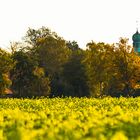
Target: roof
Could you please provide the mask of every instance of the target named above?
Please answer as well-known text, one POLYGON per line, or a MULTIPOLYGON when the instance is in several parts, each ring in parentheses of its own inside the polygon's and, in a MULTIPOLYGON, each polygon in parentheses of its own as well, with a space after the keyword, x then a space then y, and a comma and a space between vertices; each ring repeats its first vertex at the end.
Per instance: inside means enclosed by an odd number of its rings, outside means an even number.
POLYGON ((138 29, 135 34, 132 36, 132 40, 135 42, 140 42, 140 32, 139 34, 138 29))
POLYGON ((5 89, 5 94, 13 94, 13 93, 10 89, 6 88, 8 89, 5 89))

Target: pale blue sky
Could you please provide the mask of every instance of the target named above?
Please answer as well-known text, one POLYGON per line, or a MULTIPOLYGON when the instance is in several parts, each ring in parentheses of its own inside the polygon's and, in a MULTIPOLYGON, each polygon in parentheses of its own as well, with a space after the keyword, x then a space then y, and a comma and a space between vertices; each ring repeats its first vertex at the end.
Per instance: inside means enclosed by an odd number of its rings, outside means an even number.
POLYGON ((126 37, 130 39, 130 44, 132 43, 131 38, 132 34, 136 32, 136 20, 139 20, 140 24, 140 0, 0 0, 0 47, 8 47, 10 41, 20 41, 27 31, 28 27, 34 28, 38 28, 43 26, 47 26, 56 32, 67 40, 75 40, 79 43, 80 47, 85 48, 86 43, 92 40, 97 42, 102 41, 108 43, 114 43, 119 41, 119 37, 126 37))

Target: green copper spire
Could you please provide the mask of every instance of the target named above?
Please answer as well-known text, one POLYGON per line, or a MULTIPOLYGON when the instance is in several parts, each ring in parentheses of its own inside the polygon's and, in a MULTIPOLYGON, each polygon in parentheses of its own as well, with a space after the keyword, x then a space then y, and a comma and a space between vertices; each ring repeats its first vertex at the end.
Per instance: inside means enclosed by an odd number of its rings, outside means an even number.
POLYGON ((137 28, 137 29, 136 33, 132 36, 133 43, 134 51, 140 53, 140 34, 138 30, 138 26, 137 28))

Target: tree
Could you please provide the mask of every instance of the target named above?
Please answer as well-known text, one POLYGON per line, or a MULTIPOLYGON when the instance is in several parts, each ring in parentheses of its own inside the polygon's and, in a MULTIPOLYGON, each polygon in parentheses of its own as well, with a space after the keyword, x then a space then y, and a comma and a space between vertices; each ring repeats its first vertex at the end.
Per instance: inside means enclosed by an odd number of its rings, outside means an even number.
POLYGON ((88 83, 90 90, 90 94, 93 96, 101 96, 105 94, 108 94, 108 85, 110 78, 112 74, 112 60, 113 56, 112 54, 114 50, 114 49, 111 45, 102 43, 97 43, 91 42, 87 44, 86 56, 84 62, 84 63, 86 66, 86 71, 88 78, 88 83))
POLYGON ((26 42, 33 46, 34 47, 39 45, 41 41, 42 42, 45 38, 47 38, 51 37, 56 39, 60 39, 61 37, 58 36, 57 33, 51 31, 50 29, 43 26, 41 28, 34 30, 36 29, 29 28, 24 38, 23 38, 25 42, 26 42))
POLYGON ((110 94, 114 94, 118 92, 120 94, 124 96, 131 96, 134 91, 135 87, 140 79, 140 57, 135 53, 130 45, 128 45, 128 39, 126 39, 120 38, 120 42, 118 43, 116 49, 115 47, 114 56, 114 61, 113 59, 114 69, 113 67, 114 74, 111 80, 110 81, 110 94))
POLYGON ((48 77, 45 77, 44 69, 42 68, 36 67, 33 72, 34 78, 34 79, 31 83, 30 87, 30 91, 32 91, 33 95, 36 96, 49 96, 50 94, 50 89, 51 91, 49 84, 50 86, 50 81, 48 77))
POLYGON ((39 68, 38 65, 38 64, 35 59, 32 58, 29 52, 24 52, 23 50, 19 50, 19 51, 13 53, 12 58, 13 56, 13 59, 16 63, 14 67, 11 71, 12 87, 13 90, 16 95, 20 97, 24 97, 41 96, 45 96, 50 94, 49 79, 46 77, 45 76, 43 69, 39 68), (46 89, 44 88, 45 86, 46 88, 46 89))
POLYGON ((4 94, 7 87, 8 88, 9 88, 11 84, 11 80, 9 78, 9 72, 12 68, 14 63, 13 62, 11 58, 11 57, 10 53, 7 52, 1 49, 0 50, 0 94, 4 94))
POLYGON ((88 79, 88 84, 90 88, 90 92, 95 96, 102 95, 121 96, 119 95, 126 96, 131 96, 134 91, 136 86, 140 80, 140 57, 133 51, 132 47, 128 45, 128 41, 127 39, 123 39, 121 38, 119 43, 115 45, 110 45, 102 43, 97 43, 92 42, 87 44, 88 48, 86 51, 86 56, 84 62, 86 66, 86 68, 88 79))
POLYGON ((82 62, 84 58, 84 51, 79 49, 80 50, 76 50, 74 49, 70 57, 68 62, 64 65, 63 74, 64 79, 66 82, 66 86, 67 84, 66 88, 67 90, 65 91, 65 95, 68 96, 79 96, 77 97, 89 96, 89 91, 86 81, 87 81, 87 77, 85 71, 86 73, 85 69, 85 65, 82 62))
POLYGON ((75 41, 70 42, 72 41, 68 41, 66 44, 68 48, 72 50, 73 51, 80 50, 78 43, 75 41))
POLYGON ((67 62, 69 57, 71 53, 71 51, 66 45, 66 41, 62 38, 58 36, 55 32, 51 32, 51 30, 47 28, 43 27, 37 30, 31 29, 30 28, 27 32, 27 34, 25 38, 25 41, 30 43, 32 46, 29 50, 32 55, 37 57, 37 62, 38 60, 39 67, 43 67, 45 71, 46 76, 48 76, 50 80, 51 90, 52 94, 55 96, 60 96, 62 95, 64 83, 62 77, 63 65, 67 62))

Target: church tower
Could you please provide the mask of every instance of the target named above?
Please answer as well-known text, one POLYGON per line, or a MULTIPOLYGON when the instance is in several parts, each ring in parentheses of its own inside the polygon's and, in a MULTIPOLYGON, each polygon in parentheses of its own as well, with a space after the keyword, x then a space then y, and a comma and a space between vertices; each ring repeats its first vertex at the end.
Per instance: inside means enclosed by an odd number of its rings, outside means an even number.
POLYGON ((140 53, 140 34, 137 29, 136 33, 132 36, 133 43, 134 51, 140 53))
POLYGON ((138 30, 138 21, 136 21, 137 26, 136 24, 137 28, 136 31, 137 29, 136 33, 132 36, 134 51, 137 52, 139 55, 140 53, 140 34, 138 30))

